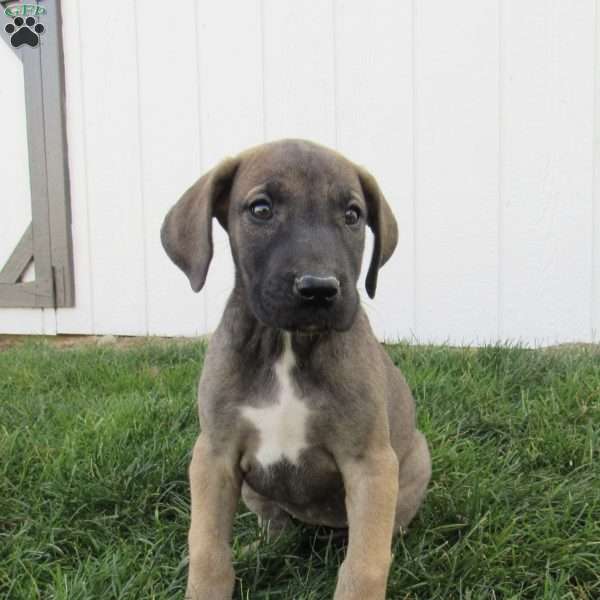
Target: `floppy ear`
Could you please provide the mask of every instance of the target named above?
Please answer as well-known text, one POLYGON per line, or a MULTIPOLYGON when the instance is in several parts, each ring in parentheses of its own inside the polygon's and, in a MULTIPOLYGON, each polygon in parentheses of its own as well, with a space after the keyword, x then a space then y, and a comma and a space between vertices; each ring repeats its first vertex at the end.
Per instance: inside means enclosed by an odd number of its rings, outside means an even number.
POLYGON ((385 264, 392 254, 397 244, 398 238, 398 227, 394 216, 374 177, 367 171, 360 167, 356 167, 367 206, 368 215, 367 222, 374 235, 374 243, 372 256, 366 279, 366 291, 372 299, 375 295, 379 268, 385 264))
POLYGON ((212 235, 212 217, 216 216, 223 227, 227 230, 227 218, 229 194, 233 180, 239 164, 239 158, 229 158, 201 177, 179 200, 170 210, 164 220, 161 230, 161 241, 166 252, 171 259, 188 276, 193 291, 198 292, 203 288, 213 252, 212 235))

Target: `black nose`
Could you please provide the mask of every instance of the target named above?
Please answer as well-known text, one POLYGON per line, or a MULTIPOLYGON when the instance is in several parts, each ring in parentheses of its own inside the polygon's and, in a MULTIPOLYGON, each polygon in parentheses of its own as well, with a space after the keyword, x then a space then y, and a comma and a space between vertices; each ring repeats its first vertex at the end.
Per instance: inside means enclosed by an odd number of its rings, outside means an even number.
POLYGON ((303 275, 296 278, 294 284, 294 289, 295 293, 305 300, 310 301, 332 302, 338 294, 340 289, 340 282, 336 277, 328 276, 303 275))

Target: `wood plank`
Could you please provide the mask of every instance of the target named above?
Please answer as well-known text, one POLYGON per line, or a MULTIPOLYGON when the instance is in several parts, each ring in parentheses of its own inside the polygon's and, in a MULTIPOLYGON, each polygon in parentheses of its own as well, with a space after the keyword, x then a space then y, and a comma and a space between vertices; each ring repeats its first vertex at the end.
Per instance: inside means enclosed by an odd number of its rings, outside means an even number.
POLYGON ((499 109, 498 92, 498 3, 490 0, 466 0, 460 3, 423 0, 415 3, 415 151, 416 219, 416 334, 420 342, 482 343, 498 338, 498 188, 499 109))
POLYGON ((44 129, 43 87, 41 65, 41 54, 39 49, 31 52, 22 48, 21 55, 25 76, 25 101, 27 117, 27 130, 29 165, 31 193, 33 245, 36 276, 40 281, 52 278, 51 247, 49 216, 48 187, 48 173, 46 160, 47 148, 45 136, 40 134, 44 129))
POLYGON ((364 292, 364 277, 368 262, 370 245, 366 250, 360 287, 364 306, 376 334, 390 340, 411 337, 414 331, 414 282, 413 185, 412 26, 412 3, 389 0, 377 0, 368 4, 358 0, 335 0, 337 148, 356 162, 370 169, 377 179, 393 210, 399 225, 400 235, 396 253, 380 274, 376 298, 372 301, 364 292))
POLYGON ((63 20, 63 29, 65 72, 65 86, 69 150, 68 155, 71 205, 74 272, 74 286, 76 290, 76 305, 72 308, 57 308, 57 329, 59 333, 90 334, 94 332, 93 315, 93 292, 92 288, 93 266, 90 253, 90 236, 91 224, 89 220, 87 185, 87 154, 82 72, 79 21, 79 2, 75 0, 62 0, 61 9, 63 20))
POLYGON ((75 299, 71 231, 71 223, 65 113, 63 59, 60 3, 55 0, 46 0, 44 4, 48 13, 44 17, 46 32, 41 38, 41 64, 44 123, 44 135, 47 152, 45 158, 47 173, 48 216, 49 220, 51 262, 53 267, 61 271, 60 285, 55 285, 55 307, 70 307, 74 305, 75 299))
POLYGON ((137 54, 136 36, 132 34, 137 15, 134 0, 126 0, 119 4, 119 10, 100 10, 92 3, 80 3, 81 56, 82 64, 87 160, 88 198, 93 285, 94 333, 103 334, 142 335, 147 333, 147 321, 144 234, 144 209, 141 192, 141 157, 140 153, 137 54))
POLYGON ((195 0, 185 0, 178 5, 180 11, 188 18, 166 19, 162 10, 144 10, 137 13, 140 115, 141 138, 143 146, 142 161, 142 180, 145 215, 144 227, 148 305, 148 332, 153 335, 194 335, 205 330, 203 296, 194 294, 185 275, 170 261, 162 247, 159 232, 166 213, 188 187, 201 175, 200 158, 200 133, 198 107, 198 88, 196 61, 196 25, 194 20, 195 0), (174 106, 181 115, 174 119, 174 106))
POLYGON ((265 128, 267 140, 288 137, 307 138, 332 147, 336 144, 335 122, 334 31, 332 1, 298 0, 294 1, 264 0, 264 54, 265 128))
POLYGON ((33 260, 33 247, 32 224, 30 223, 17 245, 0 272, 0 283, 9 284, 18 282, 31 261, 33 260))
POLYGON ((593 238, 592 277, 593 285, 591 302, 592 318, 591 322, 592 334, 592 341, 599 343, 600 339, 600 0, 595 0, 595 87, 594 96, 595 100, 594 115, 593 159, 594 169, 593 200, 592 216, 593 230, 592 234, 593 238))
MULTIPOLYGON (((59 48, 60 40, 56 5, 53 0, 49 0, 47 29, 49 35, 42 38, 39 50, 20 51, 25 77, 25 102, 27 117, 27 134, 33 223, 15 251, 1 276, 11 279, 12 286, 3 285, 0 291, 2 306, 38 307, 55 305, 52 263, 50 252, 52 240, 49 227, 53 217, 49 215, 48 196, 48 175, 53 180, 57 167, 60 174, 65 170, 60 156, 57 163, 53 164, 55 153, 49 156, 47 144, 56 142, 51 133, 57 121, 61 125, 62 95, 59 90, 53 97, 53 83, 62 67, 60 52, 52 52, 52 48, 59 48), (22 275, 33 257, 35 261, 36 282, 19 284, 14 284, 22 275)), ((42 328, 49 333, 55 333, 54 310, 47 310, 42 315, 42 328)), ((61 295, 60 302, 66 301, 61 295)))
POLYGON ((590 340, 592 267, 593 91, 594 56, 594 6, 592 0, 566 4, 556 0, 533 0, 526 3, 510 0, 503 5, 503 61, 502 96, 503 154, 502 183, 504 235, 503 242, 502 306, 504 310, 503 336, 535 343, 590 340))
POLYGON ((0 308, 10 307, 31 308, 52 307, 54 300, 53 284, 51 280, 42 280, 40 279, 32 282, 13 284, 0 283, 0 308))
MULTIPOLYGON (((3 114, 10 114, 11 118, 6 120, 0 140, 0 149, 3 158, 0 162, 0 173, 3 190, 0 215, 0 261, 4 261, 11 254, 19 240, 20 236, 31 220, 31 205, 28 163, 27 136, 25 112, 25 95, 22 65, 17 53, 8 51, 3 45, 0 49, 0 69, 4 84, 0 86, 0 108, 3 114)), ((42 311, 34 309, 2 308, 0 312, 0 332, 16 334, 38 334, 43 332, 42 311)))
MULTIPOLYGON (((198 10, 198 42, 201 136, 201 159, 202 171, 209 169, 225 157, 234 155, 248 147, 262 142, 264 138, 262 64, 262 37, 260 0, 251 0, 241 3, 234 0, 227 0, 216 3, 200 3, 198 10)), ((225 303, 233 286, 233 267, 227 234, 213 219, 213 234, 214 252, 205 287, 201 293, 205 301, 205 332, 214 331, 220 320, 225 303)))

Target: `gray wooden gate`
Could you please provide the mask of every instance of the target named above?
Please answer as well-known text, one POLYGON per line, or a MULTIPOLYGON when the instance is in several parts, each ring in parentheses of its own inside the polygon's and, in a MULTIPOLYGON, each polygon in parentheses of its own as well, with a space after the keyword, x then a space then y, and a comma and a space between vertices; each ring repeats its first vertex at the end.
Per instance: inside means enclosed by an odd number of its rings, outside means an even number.
POLYGON ((25 3, 1 1, 0 35, 20 58, 24 71, 26 112, 32 211, 32 222, 26 229, 14 250, 0 271, 0 307, 73 307, 75 301, 71 233, 67 148, 64 105, 64 81, 60 0, 30 0, 25 3), (45 13, 37 18, 45 29, 36 47, 25 44, 15 49, 5 28, 8 23, 12 31, 16 20, 4 11, 22 10, 25 5, 42 7, 45 13), (35 266, 35 280, 27 283, 21 280, 32 260, 35 266))

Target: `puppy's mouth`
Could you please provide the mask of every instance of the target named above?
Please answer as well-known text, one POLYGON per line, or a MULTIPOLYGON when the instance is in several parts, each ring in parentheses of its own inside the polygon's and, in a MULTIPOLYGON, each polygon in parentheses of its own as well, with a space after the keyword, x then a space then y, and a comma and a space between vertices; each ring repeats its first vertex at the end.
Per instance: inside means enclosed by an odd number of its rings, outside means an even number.
POLYGON ((315 324, 310 324, 298 327, 294 329, 288 330, 293 333, 297 333, 305 335, 315 335, 328 332, 332 330, 332 327, 327 327, 315 324))
POLYGON ((330 282, 320 280, 309 290, 295 288, 295 273, 289 272, 282 275, 266 278, 247 278, 252 282, 246 289, 245 296, 247 304, 256 319, 267 327, 308 335, 315 335, 335 331, 346 331, 352 326, 359 307, 359 297, 355 287, 344 276, 340 277, 335 293, 329 293, 329 289, 322 284, 330 282))
POLYGON ((316 335, 333 331, 345 331, 351 327, 358 309, 358 301, 352 302, 339 300, 334 303, 305 303, 291 300, 287 301, 264 296, 257 302, 252 302, 252 311, 258 320, 267 326, 295 333, 310 335, 316 335))

